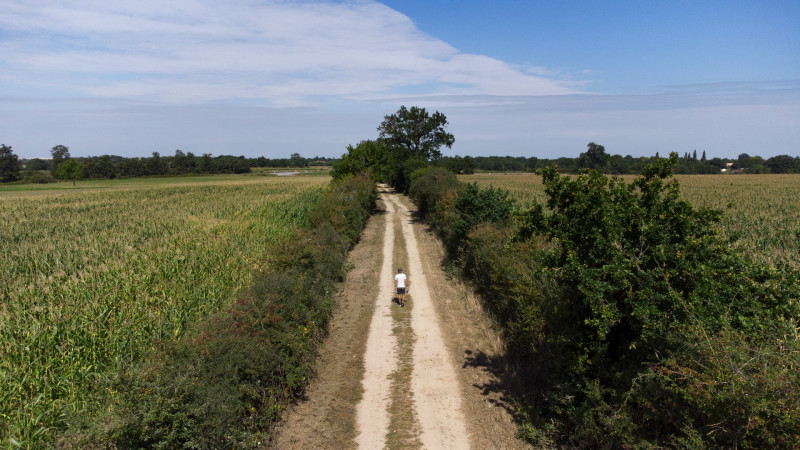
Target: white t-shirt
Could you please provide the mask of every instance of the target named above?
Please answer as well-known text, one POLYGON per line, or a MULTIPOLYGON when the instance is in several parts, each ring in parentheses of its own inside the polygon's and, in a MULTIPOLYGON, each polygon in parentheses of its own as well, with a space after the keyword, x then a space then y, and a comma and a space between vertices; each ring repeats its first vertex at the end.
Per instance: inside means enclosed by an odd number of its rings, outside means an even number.
POLYGON ((397 283, 396 287, 399 288, 405 288, 405 285, 406 275, 402 273, 398 273, 395 277, 395 279, 397 283))

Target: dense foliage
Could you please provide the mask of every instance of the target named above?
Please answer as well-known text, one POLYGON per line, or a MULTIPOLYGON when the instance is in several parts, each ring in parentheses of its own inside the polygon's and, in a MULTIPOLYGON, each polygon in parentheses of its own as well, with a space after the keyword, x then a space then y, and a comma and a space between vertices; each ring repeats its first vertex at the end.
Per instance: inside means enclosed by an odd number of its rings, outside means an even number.
POLYGON ((759 265, 735 253, 716 231, 717 212, 695 208, 680 198, 678 183, 669 179, 680 159, 674 153, 669 160, 660 160, 644 169, 643 174, 631 184, 590 170, 573 179, 560 176, 554 167, 542 170, 548 201, 513 214, 505 205, 506 195, 496 190, 462 186, 435 195, 440 199, 431 207, 427 176, 417 178, 410 189, 416 199, 425 199, 427 218, 445 240, 450 260, 474 281, 488 308, 503 327, 510 350, 523 366, 525 393, 521 401, 529 420, 522 433, 538 445, 583 447, 670 446, 790 447, 800 440, 800 349, 796 325, 800 317, 800 282, 796 273, 759 265))
POLYGON ((423 108, 402 106, 395 114, 386 115, 378 128, 379 136, 377 140, 362 141, 356 147, 348 146, 347 153, 343 154, 341 160, 334 165, 332 176, 336 179, 355 175, 364 172, 372 174, 377 181, 388 183, 400 192, 407 192, 414 172, 429 165, 441 158, 440 147, 451 147, 455 140, 452 134, 446 131, 447 120, 445 115, 437 111, 431 115, 423 108))
POLYGON ((0 182, 10 182, 19 180, 21 167, 17 155, 14 154, 12 147, 2 144, 0 147, 0 182))
POLYGON ((285 407, 302 392, 311 370, 315 349, 326 330, 331 310, 334 283, 342 279, 347 252, 357 239, 377 199, 374 181, 363 176, 333 184, 310 217, 311 227, 299 233, 291 243, 269 257, 264 269, 255 275, 252 286, 241 293, 230 308, 200 323, 195 330, 178 341, 169 341, 145 362, 122 375, 110 388, 116 395, 108 416, 65 438, 64 445, 105 447, 110 443, 122 448, 167 447, 254 447, 264 445, 269 436, 269 430, 285 407))
POLYGON ((393 153, 395 159, 403 160, 408 159, 417 159, 427 161, 439 159, 442 155, 439 149, 443 146, 450 148, 455 141, 454 136, 446 131, 447 120, 445 115, 437 111, 431 115, 425 109, 414 106, 408 108, 401 106, 396 113, 385 116, 383 121, 378 128, 379 137, 393 153))

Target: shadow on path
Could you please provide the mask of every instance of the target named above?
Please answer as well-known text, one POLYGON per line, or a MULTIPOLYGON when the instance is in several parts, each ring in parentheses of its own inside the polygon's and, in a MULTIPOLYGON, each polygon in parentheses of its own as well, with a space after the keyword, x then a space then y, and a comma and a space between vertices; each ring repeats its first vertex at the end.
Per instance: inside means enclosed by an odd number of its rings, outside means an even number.
POLYGON ((472 384, 486 397, 488 402, 507 411, 517 424, 523 423, 525 417, 518 407, 519 399, 534 396, 532 379, 536 379, 531 370, 521 370, 518 365, 509 361, 509 357, 505 355, 492 357, 481 351, 473 351, 469 349, 464 349, 464 357, 463 368, 472 367, 488 372, 493 375, 494 381, 481 384, 472 384))

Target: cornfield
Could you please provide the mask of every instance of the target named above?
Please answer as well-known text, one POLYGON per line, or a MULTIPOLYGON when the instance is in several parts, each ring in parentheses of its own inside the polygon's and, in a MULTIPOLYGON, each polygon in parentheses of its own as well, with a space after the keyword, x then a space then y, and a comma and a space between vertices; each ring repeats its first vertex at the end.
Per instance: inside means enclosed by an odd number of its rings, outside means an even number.
MULTIPOLYGON (((735 245, 746 255, 754 260, 777 266, 787 266, 794 270, 800 270, 800 220, 800 175, 675 175, 681 187, 681 196, 696 207, 709 207, 723 212, 720 230, 725 236, 735 239, 735 245)), ((536 202, 546 202, 541 177, 533 174, 484 174, 462 175, 458 178, 465 182, 475 182, 484 187, 492 186, 509 190, 522 206, 536 202)), ((633 180, 635 176, 621 176, 627 181, 633 180)))
POLYGON ((305 225, 307 214, 330 179, 326 176, 280 178, 218 177, 212 181, 197 179, 100 182, 79 183, 77 189, 70 187, 0 191, 0 395, 0 439, 6 444, 32 445, 52 441, 71 414, 96 414, 102 411, 103 399, 114 394, 105 381, 135 362, 161 341, 179 337, 203 315, 225 306, 239 289, 247 285, 252 272, 268 262, 269 250, 286 241, 297 227, 305 225))

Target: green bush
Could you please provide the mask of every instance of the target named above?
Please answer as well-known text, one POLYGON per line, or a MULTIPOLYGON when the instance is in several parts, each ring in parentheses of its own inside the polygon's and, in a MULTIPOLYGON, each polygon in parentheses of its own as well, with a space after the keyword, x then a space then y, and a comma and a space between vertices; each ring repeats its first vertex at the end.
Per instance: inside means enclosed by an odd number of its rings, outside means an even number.
MULTIPOLYGON (((680 198, 677 182, 666 182, 678 157, 647 167, 642 176, 631 184, 590 171, 573 180, 560 177, 553 168, 542 171, 547 194, 549 214, 536 207, 526 215, 521 235, 544 237, 554 244, 544 255, 542 271, 559 285, 560 294, 539 299, 546 328, 549 397, 534 408, 540 419, 557 416, 570 445, 595 446, 589 437, 607 435, 612 446, 646 442, 661 444, 695 436, 705 425, 701 418, 725 424, 724 417, 713 413, 706 416, 697 410, 698 404, 680 403, 663 411, 663 406, 674 394, 667 390, 648 389, 649 401, 660 406, 653 419, 641 414, 624 414, 626 403, 638 386, 634 384, 654 365, 689 368, 705 373, 711 366, 697 367, 697 349, 692 347, 687 328, 708 337, 747 336, 736 354, 775 340, 774 329, 786 329, 786 321, 799 319, 797 285, 776 272, 768 270, 734 254, 727 243, 719 238, 714 225, 719 216, 715 212, 696 209, 680 198)), ((734 433, 730 440, 713 433, 702 439, 718 445, 741 445, 743 441, 734 433)), ((719 401, 710 410, 727 411, 725 402, 719 401)), ((751 399, 758 393, 745 390, 742 394, 751 399)))
POLYGON ((464 275, 471 280, 476 290, 481 296, 485 308, 500 325, 509 350, 517 354, 528 355, 534 352, 542 344, 543 328, 543 319, 540 304, 530 299, 545 298, 554 286, 547 279, 533 276, 538 266, 537 261, 531 257, 541 250, 542 242, 527 241, 509 242, 512 235, 510 227, 499 227, 490 223, 484 223, 475 227, 468 235, 461 259, 461 268, 464 275))
POLYGON ((45 184, 50 183, 55 181, 52 177, 49 172, 45 171, 26 170, 22 172, 22 181, 25 183, 32 183, 45 184))
POLYGON ((453 173, 443 168, 425 168, 414 173, 412 177, 412 182, 409 188, 409 196, 415 202, 418 212, 422 217, 426 218, 432 215, 438 202, 451 191, 457 191, 461 184, 453 173))
POLYGON ((399 192, 405 193, 409 192, 410 187, 412 180, 412 175, 417 171, 429 167, 429 163, 426 160, 412 158, 393 162, 392 172, 390 175, 390 184, 399 192))
POLYGON ((463 185, 458 191, 450 209, 445 215, 443 226, 439 229, 439 233, 442 237, 450 260, 457 260, 462 256, 466 239, 470 231, 482 223, 490 223, 507 226, 511 219, 514 206, 514 201, 507 191, 493 188, 482 189, 475 183, 463 185))
POLYGON ((377 190, 374 180, 369 176, 363 174, 346 180, 332 182, 330 191, 326 197, 320 201, 317 207, 310 215, 310 219, 312 228, 318 228, 325 224, 331 224, 336 232, 344 235, 352 243, 356 242, 367 219, 372 212, 377 198, 377 190))
POLYGON ((800 437, 800 348, 797 324, 800 319, 800 284, 797 273, 780 272, 740 257, 716 230, 719 212, 695 208, 680 198, 678 183, 669 179, 678 160, 674 155, 644 169, 643 175, 630 184, 594 171, 585 171, 575 179, 561 177, 553 167, 541 171, 549 200, 546 205, 538 204, 508 220, 513 204, 506 203, 504 192, 470 187, 437 191, 431 181, 415 180, 411 191, 424 202, 428 217, 444 240, 450 258, 475 285, 485 304, 502 328, 508 345, 520 365, 537 368, 518 400, 529 420, 520 432, 537 445, 591 448, 648 447, 791 447, 800 437))

